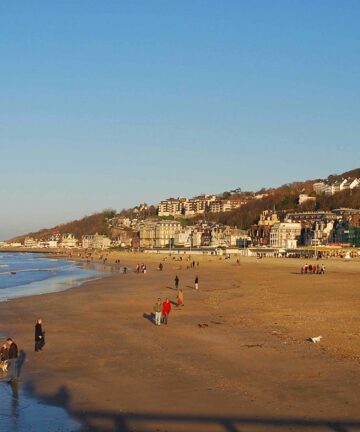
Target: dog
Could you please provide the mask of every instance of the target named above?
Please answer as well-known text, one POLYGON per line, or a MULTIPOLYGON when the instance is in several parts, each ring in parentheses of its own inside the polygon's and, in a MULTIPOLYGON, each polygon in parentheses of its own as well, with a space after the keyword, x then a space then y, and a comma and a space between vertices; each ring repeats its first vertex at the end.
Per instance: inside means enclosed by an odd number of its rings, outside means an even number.
POLYGON ((316 337, 312 337, 308 338, 308 341, 315 343, 317 343, 321 341, 322 337, 323 336, 318 336, 316 337))
POLYGON ((5 359, 5 361, 1 361, 0 364, 0 368, 3 372, 7 372, 8 370, 8 363, 5 359))

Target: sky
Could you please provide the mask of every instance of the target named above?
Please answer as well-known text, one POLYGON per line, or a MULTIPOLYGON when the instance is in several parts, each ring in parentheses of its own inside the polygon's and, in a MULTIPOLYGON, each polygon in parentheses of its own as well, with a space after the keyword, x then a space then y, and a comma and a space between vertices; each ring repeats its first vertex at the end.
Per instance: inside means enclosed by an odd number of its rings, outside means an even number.
POLYGON ((360 2, 348 0, 254 0, 250 1, 232 0, 64 0, 56 2, 45 0, 0 0, 0 239, 69 221, 106 208, 122 209, 134 206, 141 202, 154 203, 171 196, 193 196, 200 193, 217 193, 238 187, 244 190, 256 190, 298 180, 318 178, 360 167, 360 2))

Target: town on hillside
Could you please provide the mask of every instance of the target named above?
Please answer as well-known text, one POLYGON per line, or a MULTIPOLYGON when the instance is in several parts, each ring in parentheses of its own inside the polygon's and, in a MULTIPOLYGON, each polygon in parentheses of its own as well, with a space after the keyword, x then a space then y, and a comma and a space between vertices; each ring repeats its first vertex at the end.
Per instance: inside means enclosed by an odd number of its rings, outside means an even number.
POLYGON ((114 247, 132 250, 157 251, 184 251, 217 253, 234 252, 245 254, 258 254, 261 250, 265 255, 290 254, 302 248, 333 247, 347 247, 360 248, 360 208, 350 208, 342 207, 322 210, 314 207, 317 201, 343 193, 351 194, 360 191, 360 178, 356 177, 335 178, 326 180, 312 182, 310 190, 301 189, 296 198, 297 209, 289 211, 279 211, 275 208, 263 208, 257 216, 257 220, 244 229, 214 220, 214 215, 237 211, 242 208, 246 209, 250 202, 266 202, 272 190, 257 193, 241 192, 240 188, 220 195, 203 195, 190 198, 181 197, 165 199, 151 209, 146 204, 142 204, 126 212, 115 213, 105 218, 107 233, 97 233, 77 235, 70 232, 65 233, 55 228, 44 236, 32 235, 25 236, 22 241, 18 240, 0 242, 0 247, 7 248, 48 249, 108 249, 114 247))

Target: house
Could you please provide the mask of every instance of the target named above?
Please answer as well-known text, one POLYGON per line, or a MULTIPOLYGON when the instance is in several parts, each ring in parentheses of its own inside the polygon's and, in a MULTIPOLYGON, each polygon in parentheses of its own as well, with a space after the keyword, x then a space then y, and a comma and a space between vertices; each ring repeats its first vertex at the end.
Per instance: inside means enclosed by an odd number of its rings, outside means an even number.
POLYGON ((170 216, 182 216, 184 213, 184 204, 188 201, 186 198, 182 198, 178 197, 180 198, 171 198, 161 201, 158 207, 158 215, 163 217, 170 216))
POLYGON ((298 200, 298 204, 301 205, 307 202, 314 202, 316 201, 316 197, 312 197, 306 194, 302 193, 303 194, 299 194, 298 200))
POLYGON ((270 247, 279 248, 293 248, 297 247, 297 243, 300 238, 301 234, 301 223, 284 222, 282 223, 277 223, 272 226, 270 233, 270 247))
POLYGON ((341 182, 337 181, 331 184, 326 185, 324 191, 325 195, 326 195, 330 196, 335 194, 336 193, 340 192, 340 183, 341 182))
POLYGON ((140 244, 140 248, 152 248, 156 247, 160 248, 167 247, 172 247, 175 243, 175 238, 179 239, 179 234, 181 231, 181 226, 180 222, 176 221, 166 220, 156 222, 152 221, 146 221, 141 224, 139 228, 140 244))
POLYGON ((322 181, 321 181, 313 184, 313 189, 316 194, 319 195, 323 193, 324 193, 326 187, 326 183, 322 181))
POLYGON ((78 243, 78 241, 73 234, 69 233, 65 233, 67 234, 62 234, 61 239, 59 246, 62 248, 76 248, 78 243))
POLYGON ((92 249, 102 249, 100 250, 108 249, 111 245, 111 239, 104 235, 100 235, 96 233, 95 235, 84 235, 82 238, 82 248, 87 249, 91 248, 92 249))
POLYGON ((280 222, 276 213, 276 212, 270 210, 266 210, 261 213, 259 220, 257 224, 251 226, 250 230, 250 234, 251 240, 254 245, 270 245, 270 235, 271 227, 276 223, 280 222))
POLYGON ((26 237, 24 241, 24 247, 29 248, 35 248, 40 247, 39 241, 31 237, 26 237))
POLYGON ((351 190, 352 190, 356 188, 360 187, 360 178, 356 178, 350 183, 349 188, 351 190))

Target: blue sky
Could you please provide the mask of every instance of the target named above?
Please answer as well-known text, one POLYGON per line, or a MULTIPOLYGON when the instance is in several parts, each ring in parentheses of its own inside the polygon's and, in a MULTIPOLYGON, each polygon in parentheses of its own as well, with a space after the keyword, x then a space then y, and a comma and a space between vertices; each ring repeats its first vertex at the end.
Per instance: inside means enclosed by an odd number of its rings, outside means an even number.
POLYGON ((296 1, 128 0, 63 0, 58 2, 1 0, 0 9, 0 239, 63 222, 109 207, 120 209, 142 202, 155 203, 166 197, 218 192, 236 187, 253 190, 297 180, 327 176, 360 166, 360 97, 360 1, 296 1))

